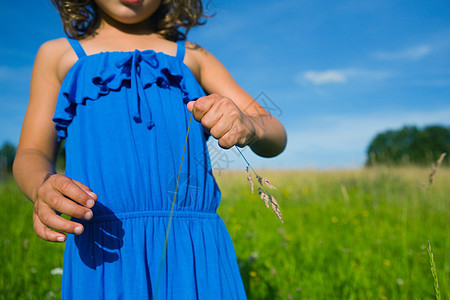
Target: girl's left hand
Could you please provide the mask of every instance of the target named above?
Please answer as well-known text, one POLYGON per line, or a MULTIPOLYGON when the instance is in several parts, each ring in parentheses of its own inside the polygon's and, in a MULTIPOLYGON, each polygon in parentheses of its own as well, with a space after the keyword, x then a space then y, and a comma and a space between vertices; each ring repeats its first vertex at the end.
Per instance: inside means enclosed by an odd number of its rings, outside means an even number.
POLYGON ((217 139, 220 146, 225 149, 229 149, 235 145, 242 147, 249 145, 257 140, 257 131, 251 116, 244 114, 231 99, 222 96, 218 94, 212 94, 187 103, 188 110, 192 113, 194 118, 202 124, 210 133, 213 137, 217 139))

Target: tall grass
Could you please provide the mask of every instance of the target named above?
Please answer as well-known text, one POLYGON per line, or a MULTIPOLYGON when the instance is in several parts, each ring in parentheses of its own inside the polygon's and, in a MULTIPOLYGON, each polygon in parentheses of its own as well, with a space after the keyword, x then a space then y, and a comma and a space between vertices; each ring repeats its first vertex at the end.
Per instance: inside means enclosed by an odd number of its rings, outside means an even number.
POLYGON ((234 242, 249 297, 253 299, 330 299, 434 299, 433 278, 429 268, 427 250, 427 239, 432 242, 438 272, 441 276, 441 291, 443 299, 448 293, 449 264, 447 239, 448 233, 450 183, 450 170, 441 168, 428 192, 421 182, 428 179, 429 169, 410 168, 392 169, 386 167, 353 171, 344 171, 260 172, 262 176, 267 176, 279 189, 278 193, 274 192, 283 211, 284 225, 280 225, 278 221, 257 196, 252 196, 245 180, 245 171, 217 177, 224 193, 220 213, 228 227, 234 242))
POLYGON ((62 258, 64 247, 62 244, 55 244, 46 242, 38 238, 33 231, 32 214, 32 203, 23 196, 12 179, 10 179, 0 184, 0 299, 46 299, 59 298, 61 281, 61 275, 52 275, 52 270, 62 267, 62 258))
POLYGON ((427 247, 429 257, 430 259, 431 271, 434 281, 434 287, 436 296, 436 300, 441 300, 440 290, 439 286, 439 282, 437 272, 435 263, 434 258, 433 252, 432 252, 430 243, 428 240, 428 249, 427 247))
MULTIPOLYGON (((222 190, 222 201, 219 211, 232 237, 249 299, 435 299, 434 280, 430 267, 427 249, 427 240, 433 245, 433 253, 442 299, 448 299, 450 270, 448 236, 450 181, 450 169, 440 168, 430 188, 424 187, 422 183, 427 181, 429 169, 412 168, 378 168, 348 171, 259 171, 260 175, 269 178, 278 189, 273 192, 283 212, 283 226, 257 195, 251 195, 246 172, 223 172, 217 179, 222 190)), ((45 299, 59 296, 61 275, 52 275, 51 271, 62 266, 63 245, 47 243, 37 238, 33 232, 31 217, 32 206, 20 193, 13 182, 0 183, 0 299, 45 299)))

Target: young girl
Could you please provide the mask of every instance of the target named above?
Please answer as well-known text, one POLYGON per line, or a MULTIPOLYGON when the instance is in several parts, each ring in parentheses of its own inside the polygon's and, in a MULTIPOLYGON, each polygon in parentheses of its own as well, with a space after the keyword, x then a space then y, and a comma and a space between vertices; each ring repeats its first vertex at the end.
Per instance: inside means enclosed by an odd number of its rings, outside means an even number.
POLYGON ((151 0, 53 0, 63 19, 64 29, 71 38, 48 41, 38 51, 32 75, 30 99, 23 126, 14 166, 14 176, 23 193, 34 202, 33 218, 35 231, 39 237, 51 242, 66 242, 62 290, 62 297, 68 299, 115 298, 134 299, 246 299, 232 242, 223 222, 216 213, 220 200, 220 192, 213 177, 206 145, 206 137, 211 134, 223 148, 249 145, 256 154, 267 157, 278 155, 285 148, 286 136, 283 126, 238 86, 220 62, 203 48, 184 40, 189 29, 199 24, 203 13, 201 1, 151 0), (65 175, 55 173, 55 158, 60 142, 65 139, 66 153, 65 175), (71 221, 61 217, 60 213, 72 216, 71 221))

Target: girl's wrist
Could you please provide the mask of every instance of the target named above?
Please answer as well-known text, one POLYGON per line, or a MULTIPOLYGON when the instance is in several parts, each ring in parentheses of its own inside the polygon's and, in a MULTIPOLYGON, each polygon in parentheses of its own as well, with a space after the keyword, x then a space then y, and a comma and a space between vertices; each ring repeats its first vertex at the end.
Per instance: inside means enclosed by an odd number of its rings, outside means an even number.
POLYGON ((286 133, 284 128, 281 124, 276 118, 269 114, 265 114, 261 115, 257 115, 249 116, 250 117, 255 129, 255 138, 248 144, 254 153, 260 156, 265 157, 272 157, 276 156, 281 153, 284 149, 286 145, 286 133))
POLYGON ((53 175, 55 173, 47 172, 42 176, 38 176, 42 178, 38 181, 38 183, 34 189, 32 194, 32 198, 29 199, 34 203, 38 199, 39 195, 39 190, 43 184, 47 181, 49 177, 53 175))
POLYGON ((263 121, 264 116, 258 115, 248 115, 247 117, 249 118, 251 123, 252 123, 254 129, 251 135, 252 135, 249 141, 248 146, 252 147, 253 145, 257 144, 265 139, 264 120, 263 121))

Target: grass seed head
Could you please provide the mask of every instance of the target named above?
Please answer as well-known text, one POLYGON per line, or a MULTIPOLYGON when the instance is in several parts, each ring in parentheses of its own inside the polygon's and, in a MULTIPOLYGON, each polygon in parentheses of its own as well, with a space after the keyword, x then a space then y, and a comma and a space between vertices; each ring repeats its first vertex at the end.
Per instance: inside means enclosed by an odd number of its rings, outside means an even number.
POLYGON ((437 163, 432 165, 432 169, 429 175, 428 185, 428 189, 430 188, 434 180, 435 175, 437 171, 441 165, 444 159, 447 154, 445 152, 441 154, 439 158, 436 162, 437 163))
POLYGON ((283 223, 282 216, 279 205, 274 197, 266 191, 265 187, 272 189, 276 189, 276 187, 270 183, 268 179, 258 175, 254 170, 248 163, 245 157, 241 154, 247 163, 246 170, 247 174, 247 180, 250 184, 252 195, 254 192, 254 183, 251 174, 250 167, 254 174, 259 184, 258 189, 259 196, 264 202, 266 207, 272 209, 282 224, 283 223))
POLYGON ((251 189, 252 195, 254 192, 254 183, 253 181, 250 173, 248 173, 247 180, 249 181, 251 189))
POLYGON ((270 199, 271 207, 274 212, 277 216, 280 222, 283 224, 282 215, 278 204, 276 200, 273 196, 269 195, 270 197, 270 199))
POLYGON ((271 189, 277 189, 276 187, 269 182, 266 178, 262 177, 261 176, 262 180, 267 187, 271 189))
POLYGON ((269 208, 269 196, 263 192, 261 187, 258 187, 258 192, 260 197, 264 202, 267 208, 269 208))

